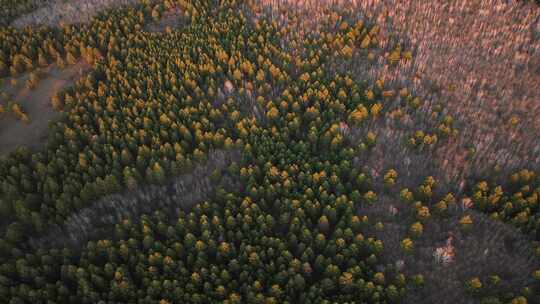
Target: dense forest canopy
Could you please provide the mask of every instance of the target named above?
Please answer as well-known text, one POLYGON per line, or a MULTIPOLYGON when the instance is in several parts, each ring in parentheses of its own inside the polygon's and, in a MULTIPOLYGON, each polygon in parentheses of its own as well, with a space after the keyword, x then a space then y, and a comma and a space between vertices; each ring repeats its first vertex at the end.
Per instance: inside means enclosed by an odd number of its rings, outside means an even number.
MULTIPOLYGON (((54 95, 49 103, 61 115, 50 123, 46 145, 37 151, 21 147, 0 158, 0 298, 6 303, 487 303, 540 303, 540 174, 537 164, 519 168, 494 166, 459 179, 442 171, 437 155, 462 134, 448 104, 428 102, 409 88, 390 86, 383 78, 371 81, 357 72, 370 64, 406 65, 415 59, 412 46, 383 38, 378 22, 337 5, 321 9, 324 14, 310 20, 283 2, 216 0, 144 0, 136 5, 108 10, 83 23, 18 29, 7 25, 16 17, 31 10, 36 2, 0 1, 3 12, 0 26, 0 76, 5 80, 28 74, 27 89, 37 85, 40 69, 52 65, 62 68, 83 62, 90 67, 75 83, 54 95), (160 22, 175 18, 174 26, 160 22)), ((1 94, 0 115, 13 115, 24 123, 33 120, 18 103, 1 94)), ((463 158, 475 158, 473 146, 463 158)))

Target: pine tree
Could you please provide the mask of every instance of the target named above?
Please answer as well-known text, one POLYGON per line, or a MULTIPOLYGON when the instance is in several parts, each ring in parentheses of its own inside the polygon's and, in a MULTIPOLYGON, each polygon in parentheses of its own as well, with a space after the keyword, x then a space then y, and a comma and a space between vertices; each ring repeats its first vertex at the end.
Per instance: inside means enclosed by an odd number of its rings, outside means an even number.
POLYGON ((165 172, 161 166, 158 162, 155 162, 153 166, 152 167, 152 173, 154 181, 155 181, 158 183, 164 183, 166 179, 166 175, 165 172))
POLYGON ((77 62, 77 60, 74 54, 71 53, 73 52, 68 51, 67 54, 66 60, 69 65, 75 65, 77 62))

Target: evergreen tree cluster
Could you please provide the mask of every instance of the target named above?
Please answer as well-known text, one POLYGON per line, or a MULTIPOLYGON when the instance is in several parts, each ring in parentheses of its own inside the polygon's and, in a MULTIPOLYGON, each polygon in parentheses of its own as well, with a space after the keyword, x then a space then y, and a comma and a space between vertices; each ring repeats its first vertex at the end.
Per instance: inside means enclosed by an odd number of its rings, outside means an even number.
MULTIPOLYGON (((158 0, 100 14, 88 24, 66 25, 57 29, 0 27, 0 76, 15 76, 49 64, 70 65, 82 60, 92 65, 92 71, 50 100, 53 107, 62 113, 60 120, 51 123, 47 145, 38 153, 21 148, 0 160, 0 298, 10 303, 347 303, 399 303, 428 284, 423 274, 399 265, 389 250, 413 258, 417 251, 434 218, 442 220, 456 208, 479 210, 493 219, 514 225, 538 243, 540 227, 538 201, 540 186, 539 174, 525 169, 510 176, 508 185, 495 186, 494 182, 480 181, 463 197, 439 193, 436 180, 429 175, 416 189, 397 188, 401 173, 394 168, 365 169, 354 164, 371 154, 378 140, 376 123, 406 118, 417 123, 431 116, 428 128, 407 134, 403 143, 419 154, 458 134, 451 117, 440 108, 433 113, 420 112, 421 99, 404 88, 389 88, 382 78, 375 83, 361 82, 334 62, 350 62, 361 56, 373 61, 379 42, 379 28, 372 22, 341 17, 335 12, 314 32, 300 32, 293 27, 298 17, 291 11, 288 23, 255 13, 256 1, 214 0, 158 0), (80 213, 98 216, 112 194, 143 189, 148 183, 159 196, 140 190, 141 198, 123 201, 132 210, 126 218, 90 219, 88 223, 110 224, 112 233, 102 238, 88 232, 76 246, 46 246, 36 240, 53 233, 80 213), (238 158, 201 179, 201 183, 215 182, 214 187, 188 210, 171 206, 183 206, 183 198, 169 187, 171 179, 184 178, 211 159, 213 151, 238 151, 238 158), (383 206, 388 196, 402 204, 406 234, 391 248, 377 236, 386 228, 380 220, 363 213, 366 207, 383 206), (144 31, 145 26, 160 19, 166 11, 179 8, 187 21, 181 28, 154 33, 144 31), (224 174, 235 187, 226 189, 217 183, 224 174)), ((481 274, 462 282, 462 288, 484 303, 536 303, 540 286, 540 270, 530 269, 530 278, 521 282, 522 290, 503 295, 480 292, 483 285, 495 289, 503 278, 481 274)), ((411 53, 398 45, 383 59, 390 64, 413 59, 411 53)), ((477 218, 466 213, 457 222, 464 237, 475 228, 477 218)), ((394 216, 398 211, 392 205, 388 213, 394 216)))

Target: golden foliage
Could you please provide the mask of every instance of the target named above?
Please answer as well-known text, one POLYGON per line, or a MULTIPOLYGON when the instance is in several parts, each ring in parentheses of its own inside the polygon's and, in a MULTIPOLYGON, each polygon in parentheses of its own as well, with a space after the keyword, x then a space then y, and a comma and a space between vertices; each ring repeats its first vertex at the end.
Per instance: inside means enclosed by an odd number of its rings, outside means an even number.
POLYGON ((363 121, 368 116, 368 112, 367 108, 363 105, 359 105, 350 115, 350 119, 355 123, 359 123, 363 121))
POLYGON ((360 46, 361 48, 365 49, 369 47, 371 40, 369 35, 366 35, 363 39, 360 46))

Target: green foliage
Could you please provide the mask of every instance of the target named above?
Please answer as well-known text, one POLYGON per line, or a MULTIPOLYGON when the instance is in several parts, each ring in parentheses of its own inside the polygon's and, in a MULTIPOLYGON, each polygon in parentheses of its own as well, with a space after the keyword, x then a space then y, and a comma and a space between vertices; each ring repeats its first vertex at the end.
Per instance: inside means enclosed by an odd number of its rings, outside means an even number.
POLYGON ((537 241, 540 241, 540 178, 537 173, 527 170, 520 170, 510 175, 506 185, 501 185, 491 184, 486 181, 478 182, 473 188, 471 194, 471 198, 475 208, 490 215, 491 218, 512 224, 537 241))
POLYGON ((12 21, 22 14, 29 12, 37 8, 41 4, 42 0, 0 0, 0 26, 5 26, 9 25, 11 21, 12 21))
MULTIPOLYGON (((51 100, 53 107, 63 112, 62 119, 51 124, 46 149, 33 154, 22 148, 0 161, 0 211, 3 236, 0 240, 0 298, 10 299, 12 303, 97 303, 101 301, 132 303, 399 303, 408 291, 428 285, 421 273, 407 277, 393 267, 382 266, 384 243, 371 235, 364 236, 370 225, 381 234, 390 226, 357 213, 357 206, 378 206, 390 191, 412 208, 408 232, 395 247, 401 253, 413 256, 435 214, 444 216, 457 205, 451 193, 436 203, 438 183, 430 176, 417 188, 395 188, 407 175, 390 168, 382 174, 383 191, 375 183, 376 178, 356 165, 356 156, 370 153, 384 136, 368 129, 355 139, 354 131, 388 115, 385 100, 397 95, 380 80, 369 87, 340 72, 329 72, 335 54, 349 61, 378 45, 378 27, 338 22, 339 27, 321 35, 300 36, 290 27, 282 28, 267 18, 253 19, 248 4, 240 1, 157 1, 101 14, 86 25, 71 25, 56 29, 26 29, 0 28, 0 76, 32 72, 27 86, 32 87, 39 81, 34 69, 55 62, 61 66, 84 60, 93 70, 51 100), (167 191, 169 177, 178 177, 206 161, 208 152, 215 149, 240 150, 243 158, 227 167, 227 173, 242 185, 233 191, 217 189, 208 201, 200 202, 190 210, 158 211, 118 222, 112 235, 90 241, 74 252, 65 248, 32 248, 28 239, 37 238, 103 197, 151 183, 160 191, 167 191), (147 23, 158 20, 176 6, 192 21, 181 29, 152 34, 142 30, 147 23)), ((478 183, 471 198, 476 208, 520 227, 525 232, 538 235, 538 176, 526 170, 511 176, 511 187, 491 189, 487 183, 478 183)), ((415 147, 429 147, 454 133, 452 116, 443 116, 437 130, 416 132, 408 141, 415 147)), ((495 278, 472 278, 464 284, 473 296, 481 296, 485 286, 494 287, 499 281, 495 278)), ((397 46, 387 58, 393 64, 410 59, 410 53, 397 46)), ((403 89, 398 92, 412 112, 421 101, 403 89)), ((213 184, 223 179, 218 169, 209 176, 213 184)), ((497 296, 485 295, 481 303, 497 303, 497 296)), ((470 218, 464 217, 462 228, 471 229, 470 218)), ((183 198, 171 197, 171 201, 181 207, 183 198)), ((23 10, 13 9, 6 16, 12 18, 23 10)), ((520 303, 524 300, 518 296, 504 300, 520 303)))
MULTIPOLYGON (((93 64, 93 71, 54 99, 54 106, 64 112, 63 118, 51 127, 51 134, 46 150, 33 155, 21 152, 10 155, 0 166, 4 211, 12 214, 5 236, 8 265, 16 265, 15 271, 1 270, 8 282, 25 282, 18 288, 3 289, 4 296, 15 301, 96 302, 100 299, 125 302, 148 301, 167 301, 171 303, 224 301, 230 303, 262 301, 279 303, 296 301, 316 303, 357 300, 359 295, 365 301, 397 301, 406 289, 392 285, 396 274, 375 273, 375 269, 383 244, 375 239, 363 237, 353 206, 364 201, 376 202, 376 194, 370 190, 360 192, 351 186, 357 182, 364 188, 365 173, 350 174, 353 153, 341 153, 348 143, 336 127, 340 116, 346 116, 362 102, 361 97, 352 102, 342 97, 360 90, 360 85, 341 75, 326 76, 322 70, 306 79, 292 80, 289 55, 279 46, 277 26, 263 19, 254 26, 248 22, 237 4, 225 1, 219 9, 223 13, 215 15, 206 1, 179 3, 192 18, 192 23, 181 31, 171 31, 164 37, 139 31, 148 18, 159 19, 163 8, 149 4, 99 16, 88 25, 66 26, 56 31, 27 31, 6 30, 2 58, 5 66, 14 73, 34 70, 34 61, 43 66, 48 58, 58 58, 72 65, 80 58, 93 64), (236 192, 219 193, 211 202, 199 203, 190 213, 166 214, 160 212, 116 225, 114 237, 90 242, 76 254, 50 249, 20 258, 19 251, 32 252, 24 246, 24 239, 43 230, 103 196, 136 187, 141 181, 164 185, 168 178, 189 169, 197 162, 204 162, 208 150, 234 147, 244 150, 243 162, 229 166, 229 171, 245 184, 236 192), (264 124, 244 112, 239 101, 231 98, 216 106, 217 92, 245 94, 247 90, 264 100, 268 121, 264 124), (322 140, 304 142, 304 130, 319 130, 322 140), (312 99, 316 85, 320 103, 295 102, 312 99), (39 39, 44 47, 36 52, 27 49, 39 39), (285 84, 289 80, 286 91, 273 88, 285 84), (341 96, 341 101, 331 101, 332 94, 341 96), (247 42, 251 51, 240 53, 247 42)), ((367 143, 373 145, 376 137, 369 133, 367 143)))

